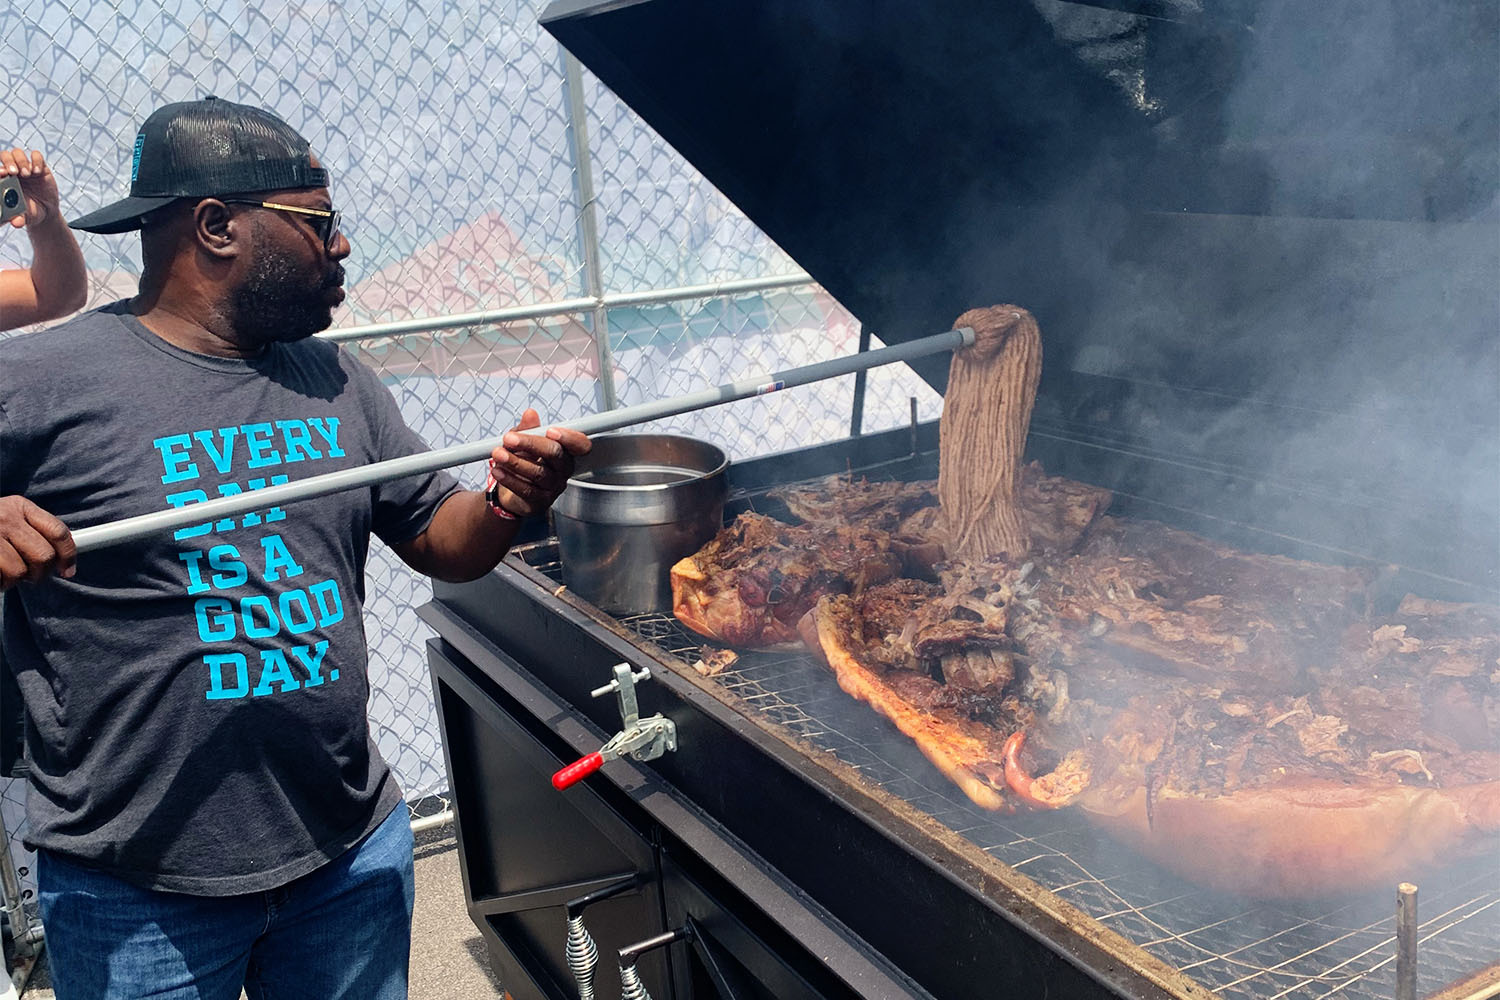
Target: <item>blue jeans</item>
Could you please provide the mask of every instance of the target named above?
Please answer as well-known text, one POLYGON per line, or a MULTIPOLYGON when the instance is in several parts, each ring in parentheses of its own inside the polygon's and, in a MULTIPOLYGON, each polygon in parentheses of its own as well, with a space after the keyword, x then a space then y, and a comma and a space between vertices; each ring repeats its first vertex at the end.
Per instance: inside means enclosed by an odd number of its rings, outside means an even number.
POLYGON ((414 895, 413 842, 406 808, 400 806, 362 842, 319 869, 277 889, 238 896, 204 897, 142 889, 103 873, 77 867, 43 851, 38 856, 38 891, 51 975, 58 1000, 124 1000, 149 996, 155 1000, 238 1000, 242 985, 250 1000, 357 1000, 405 1000, 414 895))

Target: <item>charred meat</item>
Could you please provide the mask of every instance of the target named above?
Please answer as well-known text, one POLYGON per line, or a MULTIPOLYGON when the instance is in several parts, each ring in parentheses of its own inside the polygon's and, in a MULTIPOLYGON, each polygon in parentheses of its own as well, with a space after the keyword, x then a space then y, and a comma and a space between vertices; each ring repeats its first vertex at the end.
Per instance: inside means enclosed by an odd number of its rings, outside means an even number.
POLYGON ((835 523, 818 523, 796 526, 748 512, 741 515, 698 552, 679 561, 670 569, 674 615, 696 632, 737 648, 764 648, 798 642, 797 621, 824 595, 859 591, 897 575, 902 563, 886 533, 835 523))

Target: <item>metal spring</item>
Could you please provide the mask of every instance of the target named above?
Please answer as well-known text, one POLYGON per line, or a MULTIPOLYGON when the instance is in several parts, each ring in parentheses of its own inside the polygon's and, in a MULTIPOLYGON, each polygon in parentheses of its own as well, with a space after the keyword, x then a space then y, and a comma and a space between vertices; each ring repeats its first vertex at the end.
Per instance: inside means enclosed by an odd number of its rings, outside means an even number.
POLYGON ((620 970, 622 988, 621 1000, 652 1000, 651 996, 637 974, 635 965, 622 966, 620 970))
POLYGON ((580 917, 568 917, 567 926, 566 961, 578 987, 579 1000, 594 1000, 593 975, 598 962, 598 951, 595 943, 580 917))

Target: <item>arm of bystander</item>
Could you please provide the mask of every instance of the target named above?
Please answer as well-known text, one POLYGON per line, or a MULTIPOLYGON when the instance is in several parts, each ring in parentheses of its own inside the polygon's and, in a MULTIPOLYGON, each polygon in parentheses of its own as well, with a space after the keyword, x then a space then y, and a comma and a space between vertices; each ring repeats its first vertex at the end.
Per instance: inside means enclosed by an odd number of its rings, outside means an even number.
POLYGON ((0 331, 64 316, 82 308, 87 298, 86 272, 82 252, 62 216, 56 179, 39 150, 0 149, 0 176, 18 178, 27 209, 9 221, 12 226, 26 228, 32 244, 33 258, 31 268, 0 270, 0 331))

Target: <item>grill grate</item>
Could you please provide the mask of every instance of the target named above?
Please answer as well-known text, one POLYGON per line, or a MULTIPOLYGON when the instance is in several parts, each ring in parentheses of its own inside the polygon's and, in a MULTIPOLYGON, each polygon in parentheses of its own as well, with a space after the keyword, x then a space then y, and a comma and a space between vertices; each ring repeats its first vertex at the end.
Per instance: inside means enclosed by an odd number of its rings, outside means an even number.
MULTIPOLYGON (((885 719, 843 693, 828 670, 803 652, 745 652, 714 681, 817 751, 830 752, 864 778, 933 817, 991 855, 1228 1000, 1321 1000, 1388 1000, 1396 994, 1395 885, 1385 896, 1326 905, 1263 905, 1193 886, 1096 836, 1067 811, 999 816, 975 806, 885 719)), ((1417 996, 1425 996, 1492 963, 1500 952, 1500 875, 1490 863, 1425 879, 1421 884, 1417 996)), ((667 614, 641 614, 617 619, 637 638, 688 665, 710 646, 667 614)), ((516 551, 535 569, 561 582, 555 544, 539 543, 516 551)))

